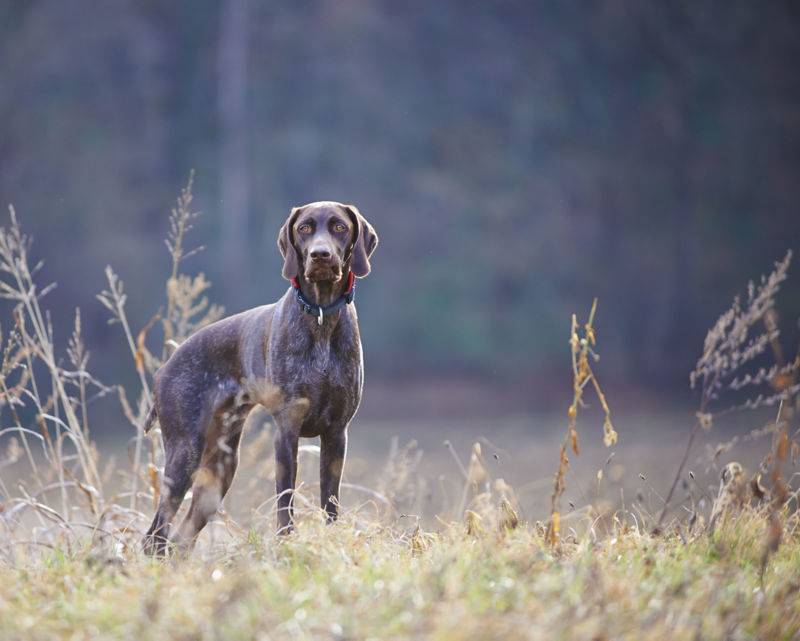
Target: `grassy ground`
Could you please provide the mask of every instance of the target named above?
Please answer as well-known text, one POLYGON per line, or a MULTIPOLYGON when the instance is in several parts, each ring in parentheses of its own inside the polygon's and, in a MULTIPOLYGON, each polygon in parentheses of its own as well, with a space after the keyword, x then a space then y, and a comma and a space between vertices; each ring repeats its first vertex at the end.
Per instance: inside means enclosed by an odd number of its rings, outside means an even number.
POLYGON ((174 638, 179 639, 366 639, 370 638, 503 639, 796 639, 800 633, 800 578, 800 545, 794 528, 761 573, 765 521, 749 511, 716 533, 684 542, 679 536, 653 537, 625 525, 614 535, 595 539, 589 529, 579 540, 567 539, 552 549, 533 525, 468 533, 464 527, 446 527, 435 533, 380 525, 353 513, 332 527, 307 517, 294 534, 284 538, 249 534, 213 552, 207 550, 174 565, 154 563, 133 552, 109 557, 82 550, 66 556, 62 550, 48 550, 35 560, 25 556, 4 564, 0 603, 0 639, 174 638))

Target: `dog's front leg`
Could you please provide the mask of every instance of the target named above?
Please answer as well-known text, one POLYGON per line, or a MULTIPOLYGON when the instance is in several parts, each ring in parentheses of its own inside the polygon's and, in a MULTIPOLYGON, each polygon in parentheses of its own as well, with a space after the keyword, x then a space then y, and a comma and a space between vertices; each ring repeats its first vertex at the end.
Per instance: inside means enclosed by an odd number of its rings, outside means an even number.
POLYGON ((293 496, 296 481, 297 469, 298 435, 292 430, 278 427, 274 440, 274 444, 276 467, 275 473, 276 479, 276 492, 278 496, 277 505, 277 526, 279 534, 285 534, 291 531, 293 496))
POLYGON ((335 520, 338 515, 339 493, 341 479, 345 461, 347 441, 347 426, 322 435, 320 441, 320 492, 321 506, 327 513, 329 521, 335 520))

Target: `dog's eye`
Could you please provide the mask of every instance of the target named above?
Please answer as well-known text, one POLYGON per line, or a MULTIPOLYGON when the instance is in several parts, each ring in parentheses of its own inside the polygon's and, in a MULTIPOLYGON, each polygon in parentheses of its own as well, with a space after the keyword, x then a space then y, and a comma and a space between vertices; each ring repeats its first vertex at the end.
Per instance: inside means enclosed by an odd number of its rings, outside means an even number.
POLYGON ((303 233, 308 233, 312 230, 310 225, 306 223, 307 224, 303 224, 298 227, 298 232, 303 233))
POLYGON ((333 227, 334 231, 339 232, 345 231, 346 230, 346 226, 344 224, 340 223, 336 223, 333 227))

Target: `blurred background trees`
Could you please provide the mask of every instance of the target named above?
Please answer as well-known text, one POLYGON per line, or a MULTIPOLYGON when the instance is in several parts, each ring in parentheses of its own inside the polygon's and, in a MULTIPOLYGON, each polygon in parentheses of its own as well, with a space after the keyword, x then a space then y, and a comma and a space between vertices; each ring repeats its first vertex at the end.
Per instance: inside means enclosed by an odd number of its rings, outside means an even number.
MULTIPOLYGON (((355 203, 382 235, 372 276, 359 284, 358 303, 370 381, 469 379, 486 386, 520 390, 519 407, 542 401, 524 390, 545 389, 556 371, 566 370, 570 314, 586 315, 594 296, 600 297, 596 328, 602 339, 605 377, 667 391, 684 390, 707 329, 749 279, 767 272, 788 248, 800 249, 800 10, 795 2, 567 2, 443 0, 425 3, 369 1, 265 3, 243 0, 141 1, 35 0, 0 4, 0 203, 14 203, 24 230, 35 237, 33 256, 46 258, 42 279, 59 281, 46 303, 58 320, 79 305, 94 365, 114 381, 132 375, 122 344, 94 295, 104 287, 103 267, 111 262, 126 284, 131 322, 141 328, 159 307, 170 261, 163 245, 169 209, 195 168, 196 243, 208 246, 185 266, 206 273, 214 285, 209 295, 231 312, 276 299, 286 288, 274 239, 290 207, 322 198, 355 203)), ((800 278, 791 274, 782 296, 783 324, 796 337, 800 278)))

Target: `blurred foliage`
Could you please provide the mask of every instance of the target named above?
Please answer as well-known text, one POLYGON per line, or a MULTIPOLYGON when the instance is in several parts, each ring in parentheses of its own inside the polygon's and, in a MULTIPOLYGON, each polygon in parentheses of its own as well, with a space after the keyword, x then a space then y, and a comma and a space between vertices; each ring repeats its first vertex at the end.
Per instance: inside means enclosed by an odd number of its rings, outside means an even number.
MULTIPOLYGON (((191 168, 196 169, 197 243, 209 246, 186 267, 206 272, 214 284, 209 296, 232 311, 275 299, 284 291, 275 236, 291 206, 322 198, 355 203, 382 236, 371 277, 359 285, 358 302, 370 375, 467 374, 502 380, 533 378, 569 350, 569 317, 599 296, 598 332, 603 336, 610 374, 683 386, 707 328, 748 276, 764 272, 800 239, 800 81, 800 9, 793 2, 566 2, 446 0, 428 3, 378 1, 262 3, 244 0, 138 1, 41 0, 0 4, 0 202, 15 204, 23 229, 35 236, 34 254, 46 257, 45 277, 60 283, 47 302, 57 318, 83 307, 84 332, 101 369, 113 370, 122 346, 93 295, 104 287, 103 267, 110 262, 126 282, 131 322, 141 328, 158 308, 170 260, 162 245, 170 209, 191 168), (244 111, 225 121, 228 77, 244 72, 244 111), (223 195, 228 184, 240 184, 242 211, 233 213, 223 195), (243 151, 222 163, 226 141, 245 134, 243 151), (243 61, 221 54, 238 42, 247 44, 243 61)), ((790 276, 784 295, 785 324, 794 324, 800 312, 797 278, 790 276)))

